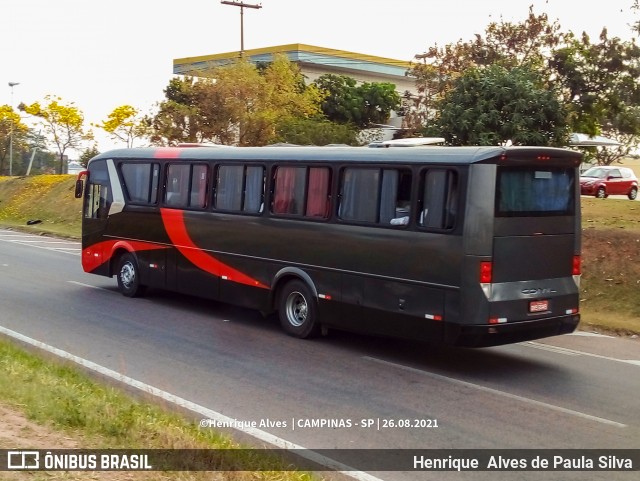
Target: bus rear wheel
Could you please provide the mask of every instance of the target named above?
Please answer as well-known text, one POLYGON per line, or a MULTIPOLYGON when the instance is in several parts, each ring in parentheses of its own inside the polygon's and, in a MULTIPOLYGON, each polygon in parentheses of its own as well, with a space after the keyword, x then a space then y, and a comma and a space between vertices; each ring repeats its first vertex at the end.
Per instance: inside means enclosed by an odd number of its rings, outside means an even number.
POLYGON ((117 280, 119 289, 124 296, 129 297, 137 297, 143 295, 147 287, 140 284, 140 273, 135 256, 130 253, 125 253, 119 257, 117 271, 117 280))
POLYGON ((310 338, 319 334, 320 330, 320 326, 318 319, 317 305, 310 289, 302 282, 298 280, 294 280, 287 283, 283 288, 280 294, 279 301, 279 317, 282 328, 288 334, 294 337, 301 338, 310 338))

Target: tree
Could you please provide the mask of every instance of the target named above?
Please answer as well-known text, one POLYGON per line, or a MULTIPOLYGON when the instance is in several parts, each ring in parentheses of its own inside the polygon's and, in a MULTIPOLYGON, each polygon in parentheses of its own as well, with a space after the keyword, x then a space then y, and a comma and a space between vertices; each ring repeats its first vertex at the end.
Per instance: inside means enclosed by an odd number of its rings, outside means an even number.
POLYGON ((273 62, 259 69, 244 59, 229 66, 221 67, 206 73, 210 78, 195 80, 191 78, 172 79, 165 93, 167 99, 160 104, 159 111, 152 121, 153 130, 152 143, 171 145, 181 142, 214 142, 239 145, 264 145, 275 141, 277 124, 287 119, 304 119, 319 116, 321 95, 315 86, 305 86, 299 68, 283 55, 276 55, 273 62))
POLYGON ((324 74, 313 83, 323 92, 322 111, 328 120, 339 123, 349 123, 361 128, 366 128, 374 124, 387 123, 391 111, 400 109, 401 98, 396 89, 394 84, 382 82, 364 83, 358 85, 355 79, 344 75, 324 74))
POLYGON ((486 68, 477 67, 469 70, 454 82, 451 88, 437 105, 441 114, 436 125, 449 144, 458 145, 503 145, 508 142, 518 145, 566 145, 568 137, 565 113, 559 101, 556 93, 548 89, 540 75, 526 67, 507 68, 497 64, 486 68))
POLYGON ((81 154, 79 158, 79 162, 83 167, 87 167, 89 161, 94 157, 100 154, 100 152, 95 144, 90 147, 84 150, 81 154))
POLYGON ((21 151, 26 147, 26 136, 28 132, 28 127, 22 123, 19 113, 14 110, 10 105, 0 105, 0 176, 6 170, 8 173, 9 154, 13 148, 14 160, 19 157, 21 151))
POLYGON ((335 144, 358 145, 358 130, 348 124, 341 124, 322 119, 297 119, 288 119, 278 122, 276 129, 277 133, 275 141, 300 145, 322 145, 335 144))
POLYGON ((116 108, 108 115, 108 119, 99 124, 93 124, 97 127, 102 129, 110 135, 112 139, 119 140, 126 143, 127 148, 133 147, 134 140, 140 138, 145 137, 149 134, 150 130, 149 120, 139 115, 139 111, 130 105, 123 105, 116 108))
POLYGON ((619 37, 610 38, 604 28, 597 43, 593 43, 586 34, 554 52, 550 64, 557 73, 557 83, 561 88, 563 100, 568 108, 570 125, 574 131, 594 135, 604 135, 620 142, 621 146, 617 148, 608 147, 591 150, 590 155, 598 164, 608 165, 624 157, 638 147, 640 131, 640 47, 633 41, 622 41, 619 37))
POLYGON ((466 42, 462 41, 440 47, 436 45, 427 49, 425 53, 415 56, 421 63, 414 63, 410 74, 415 77, 418 94, 417 98, 405 97, 405 108, 409 127, 417 129, 422 123, 422 127, 429 127, 434 120, 437 113, 436 105, 452 86, 455 81, 471 68, 487 67, 497 64, 507 68, 522 66, 541 71, 550 77, 551 73, 546 72, 546 61, 550 51, 563 43, 568 34, 562 33, 560 25, 556 22, 550 22, 546 14, 535 14, 531 6, 527 17, 522 23, 501 22, 491 22, 487 27, 484 35, 476 34, 474 39, 466 42))
POLYGON ((64 154, 69 148, 79 149, 83 141, 91 138, 91 134, 84 132, 84 118, 82 112, 72 104, 61 104, 62 99, 58 97, 46 96, 44 106, 37 101, 30 105, 20 104, 18 108, 22 111, 40 118, 44 130, 50 142, 55 145, 59 155, 59 162, 58 174, 64 173, 64 154))

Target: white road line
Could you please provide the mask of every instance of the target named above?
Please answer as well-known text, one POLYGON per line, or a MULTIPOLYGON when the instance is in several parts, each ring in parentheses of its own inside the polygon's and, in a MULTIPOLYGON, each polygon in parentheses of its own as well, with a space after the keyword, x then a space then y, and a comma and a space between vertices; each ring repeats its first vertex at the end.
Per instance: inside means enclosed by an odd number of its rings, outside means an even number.
MULTIPOLYGON (((206 418, 230 425, 236 425, 234 419, 185 399, 119 373, 98 364, 49 345, 4 327, 0 325, 0 334, 4 334, 20 341, 48 352, 124 384, 191 411, 206 418)), ((282 449, 302 450, 299 455, 311 461, 359 481, 384 481, 379 478, 360 471, 354 471, 351 467, 330 458, 321 455, 309 449, 286 440, 259 429, 247 427, 240 427, 236 429, 262 441, 282 449)))
POLYGON ((581 354, 577 352, 569 349, 568 349, 551 345, 542 344, 528 341, 520 344, 525 346, 556 353, 571 356, 578 356, 581 354))
POLYGON ((40 241, 39 243, 42 243, 46 245, 37 245, 35 242, 37 241, 16 240, 12 240, 4 239, 0 237, 0 241, 5 242, 46 250, 77 256, 81 256, 81 247, 75 248, 69 248, 53 247, 47 246, 45 242, 40 241))
POLYGON ((3 231, 5 232, 0 232, 0 237, 15 237, 36 238, 40 238, 41 236, 34 235, 32 234, 18 233, 14 233, 7 231, 3 231))
POLYGON ((616 427, 623 428, 628 426, 622 423, 595 416, 528 398, 461 380, 398 364, 383 360, 366 356, 363 356, 364 359, 385 365, 444 381, 490 393, 529 404, 582 418, 616 427))
POLYGON ((640 366, 640 360, 621 359, 585 352, 543 344, 536 342, 528 341, 520 344, 525 346, 543 350, 552 351, 558 353, 574 356, 586 356, 633 365, 640 366))
POLYGON ((75 281, 67 281, 67 283, 68 283, 76 285, 83 287, 93 288, 94 289, 103 290, 108 292, 112 292, 111 290, 101 287, 83 283, 75 281))
POLYGON ((11 240, 11 242, 19 243, 23 243, 27 244, 28 243, 55 244, 72 244, 79 245, 79 243, 70 241, 64 241, 48 240, 45 238, 37 238, 39 239, 29 240, 11 240))

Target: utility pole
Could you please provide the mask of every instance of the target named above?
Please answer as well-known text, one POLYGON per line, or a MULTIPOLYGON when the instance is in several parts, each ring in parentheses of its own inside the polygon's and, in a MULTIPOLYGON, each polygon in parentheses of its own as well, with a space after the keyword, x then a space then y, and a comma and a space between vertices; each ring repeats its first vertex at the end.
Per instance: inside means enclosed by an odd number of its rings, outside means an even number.
POLYGON ((240 32, 241 42, 240 53, 240 57, 242 57, 244 52, 244 31, 243 22, 244 8, 260 9, 263 6, 260 4, 247 4, 241 1, 228 1, 224 0, 226 1, 221 1, 221 5, 222 4, 240 7, 240 32))
MULTIPOLYGON (((10 129, 10 143, 9 176, 12 176, 13 150, 13 128, 14 126, 12 121, 10 129)), ((13 87, 19 85, 19 83, 17 82, 9 82, 8 84, 11 89, 11 108, 13 111, 13 87)))

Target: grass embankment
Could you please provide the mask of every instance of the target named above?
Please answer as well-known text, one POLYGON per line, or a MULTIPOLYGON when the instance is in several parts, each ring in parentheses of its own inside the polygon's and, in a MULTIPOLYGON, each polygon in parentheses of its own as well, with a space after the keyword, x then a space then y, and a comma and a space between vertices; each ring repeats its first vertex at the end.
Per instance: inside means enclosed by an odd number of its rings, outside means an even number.
MULTIPOLYGON (((20 408, 28 418, 44 428, 38 436, 39 446, 11 445, 0 448, 23 449, 63 449, 67 448, 102 449, 236 449, 243 447, 211 429, 202 429, 177 414, 172 414, 152 404, 135 400, 115 388, 99 384, 77 369, 33 355, 5 341, 0 341, 0 405, 20 408), (75 441, 70 445, 50 445, 52 437, 45 429, 61 430, 67 437, 62 439, 75 441)), ((310 481, 322 479, 313 474, 296 471, 282 471, 286 464, 278 459, 250 451, 243 450, 226 457, 216 472, 144 472, 130 473, 126 479, 180 481, 214 480, 237 481, 261 480, 276 481, 310 481), (248 463, 261 469, 255 472, 240 471, 248 463)), ((125 479, 112 476, 76 472, 56 475, 47 472, 33 473, 11 473, 10 479, 48 480, 53 479, 125 479)), ((21 442, 14 438, 13 443, 21 442)))
POLYGON ((80 237, 82 201, 74 198, 75 176, 69 175, 42 175, 29 177, 0 177, 0 225, 24 228, 28 221, 41 221, 30 229, 37 232, 45 232, 68 237, 80 237))

